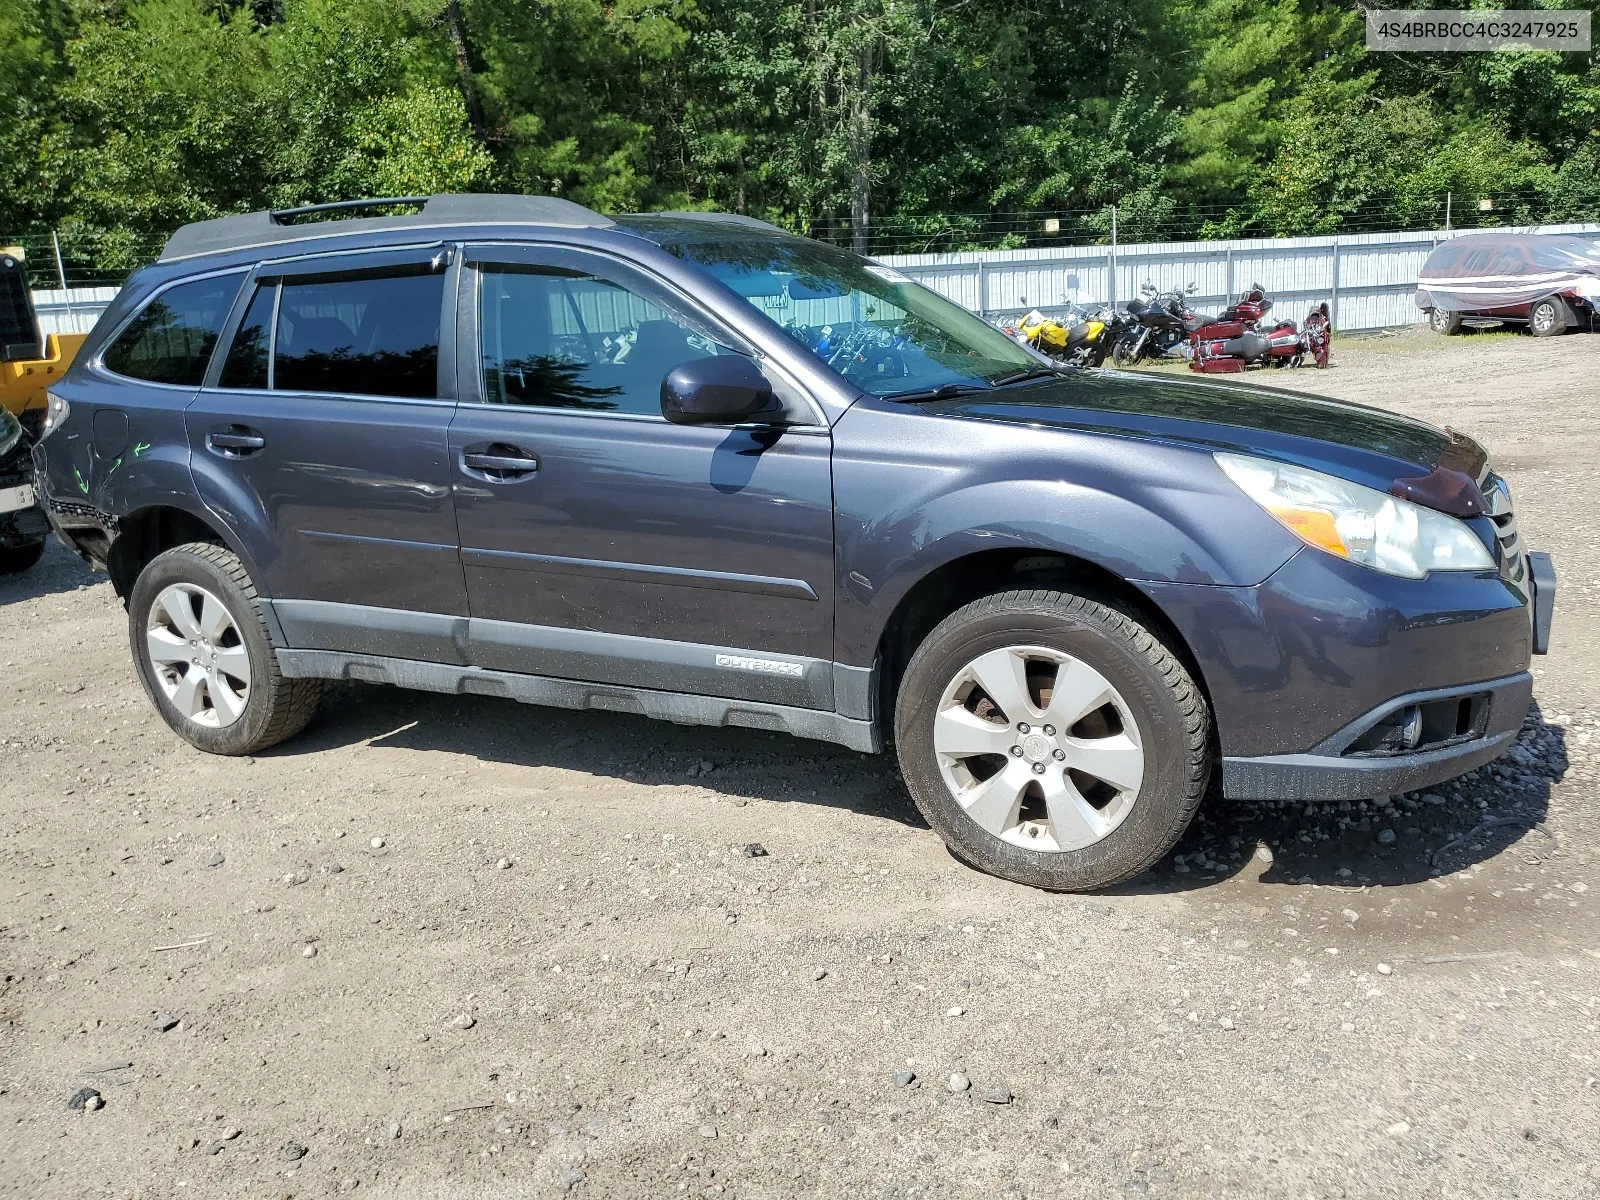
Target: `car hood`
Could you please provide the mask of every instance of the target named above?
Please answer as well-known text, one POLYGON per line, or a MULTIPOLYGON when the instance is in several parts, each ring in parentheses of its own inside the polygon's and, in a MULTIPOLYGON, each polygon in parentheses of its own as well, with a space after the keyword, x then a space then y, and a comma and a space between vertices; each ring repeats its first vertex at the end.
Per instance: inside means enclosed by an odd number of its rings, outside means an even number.
POLYGON ((1055 379, 922 403, 929 413, 1146 439, 1258 455, 1291 462, 1387 491, 1396 480, 1426 475, 1440 467, 1480 480, 1487 462, 1483 449, 1470 438, 1378 409, 1264 387, 1202 379, 1184 379, 1111 371, 1083 371, 1055 379))

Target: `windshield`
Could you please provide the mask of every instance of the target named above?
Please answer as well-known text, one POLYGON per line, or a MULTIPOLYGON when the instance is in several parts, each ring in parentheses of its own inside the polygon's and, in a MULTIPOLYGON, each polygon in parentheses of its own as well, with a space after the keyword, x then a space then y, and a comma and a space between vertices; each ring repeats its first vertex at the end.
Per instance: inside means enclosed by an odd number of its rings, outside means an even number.
POLYGON ((666 250, 696 263, 747 300, 840 375, 864 391, 883 396, 953 387, 985 387, 1046 365, 1007 336, 964 309, 896 271, 826 244, 799 240, 741 240, 665 243, 666 250))

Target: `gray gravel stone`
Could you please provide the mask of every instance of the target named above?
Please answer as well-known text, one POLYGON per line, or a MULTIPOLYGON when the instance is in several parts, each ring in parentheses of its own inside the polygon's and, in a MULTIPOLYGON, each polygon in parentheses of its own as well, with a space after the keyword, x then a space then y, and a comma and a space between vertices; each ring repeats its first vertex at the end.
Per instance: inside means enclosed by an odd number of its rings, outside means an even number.
POLYGON ((307 1156, 309 1150, 303 1145, 292 1141, 284 1144, 282 1148, 282 1156, 289 1161, 298 1161, 307 1156))
POLYGON ((1378 842, 1383 845, 1393 845, 1397 840, 1397 835, 1393 829, 1385 828, 1378 833, 1377 838, 1378 842))
POLYGON ((906 1068, 901 1068, 894 1071, 892 1077, 894 1085, 898 1087, 907 1087, 913 1085, 917 1079, 916 1072, 906 1068))
POLYGON ((153 1020, 154 1027, 159 1032, 168 1032, 179 1024, 179 1018, 165 1011, 154 1014, 153 1020))
POLYGON ((213 868, 223 865, 226 860, 224 854, 220 851, 213 851, 206 861, 206 865, 213 868))
POLYGON ((1014 1098, 1012 1093, 1008 1087, 999 1086, 986 1089, 980 1093, 980 1099, 986 1103, 997 1105, 1009 1105, 1014 1098))
POLYGON ((83 1109, 93 1111, 101 1106, 102 1101, 101 1094, 95 1089, 87 1087, 82 1087, 67 1100, 67 1107, 74 1110, 83 1109))
POLYGON ((966 1075, 960 1072, 953 1072, 949 1077, 947 1086, 952 1093, 961 1093, 967 1091, 971 1086, 970 1081, 966 1075))

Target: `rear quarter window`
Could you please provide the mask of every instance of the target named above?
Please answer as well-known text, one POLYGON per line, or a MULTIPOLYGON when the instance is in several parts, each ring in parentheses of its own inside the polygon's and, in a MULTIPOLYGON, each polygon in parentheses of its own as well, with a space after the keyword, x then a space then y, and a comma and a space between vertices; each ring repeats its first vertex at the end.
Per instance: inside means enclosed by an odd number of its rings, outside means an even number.
POLYGON ((152 298, 100 357, 105 368, 119 375, 138 380, 171 385, 200 386, 223 325, 244 277, 242 272, 171 286, 152 298))

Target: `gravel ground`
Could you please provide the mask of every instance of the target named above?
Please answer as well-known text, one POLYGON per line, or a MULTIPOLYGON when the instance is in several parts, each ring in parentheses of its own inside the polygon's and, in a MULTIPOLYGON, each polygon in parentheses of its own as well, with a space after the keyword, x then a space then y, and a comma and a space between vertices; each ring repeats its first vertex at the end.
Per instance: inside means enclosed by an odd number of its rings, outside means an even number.
POLYGON ((841 1196, 1028 1196, 1600 1196, 1600 958, 1595 791, 1600 760, 1600 544, 1591 512, 1600 436, 1592 399, 1600 339, 1409 335, 1336 344, 1335 367, 1270 380, 1402 410, 1480 435, 1512 482, 1528 543, 1554 552, 1562 580, 1552 655, 1538 663, 1537 707, 1510 755, 1456 784, 1376 805, 1208 805, 1173 856, 1132 884, 1098 897, 1046 895, 974 874, 923 828, 885 760, 749 731, 707 730, 358 686, 335 689, 307 734, 250 762, 207 758, 177 741, 151 712, 128 665, 124 615, 109 586, 55 546, 39 569, 0 585, 0 967, 0 1193, 35 1196, 841 1196))

